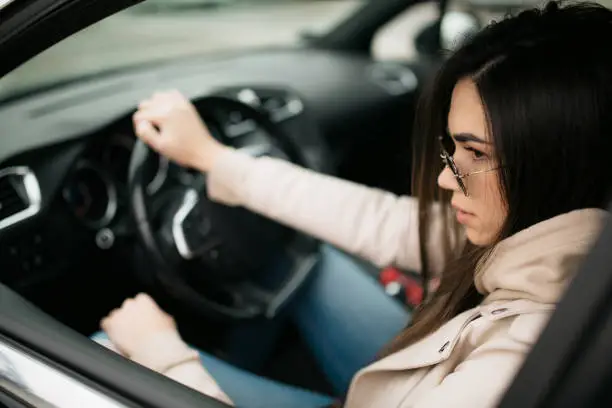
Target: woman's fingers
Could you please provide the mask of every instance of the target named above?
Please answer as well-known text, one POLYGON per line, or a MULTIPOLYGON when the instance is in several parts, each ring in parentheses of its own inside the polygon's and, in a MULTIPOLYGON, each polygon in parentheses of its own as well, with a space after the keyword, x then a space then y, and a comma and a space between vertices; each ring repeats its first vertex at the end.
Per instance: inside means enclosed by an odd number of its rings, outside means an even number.
POLYGON ((134 128, 136 135, 153 149, 159 153, 179 164, 186 167, 198 168, 202 171, 208 171, 210 165, 206 162, 214 160, 214 152, 219 150, 219 143, 213 138, 194 105, 178 91, 156 93, 150 98, 141 102, 137 112, 133 115, 134 128))
POLYGON ((156 125, 160 125, 162 122, 168 118, 171 112, 171 108, 165 105, 159 104, 153 104, 145 108, 140 108, 134 115, 134 119, 145 120, 151 122, 156 125))
POLYGON ((170 90, 172 91, 155 92, 152 96, 141 101, 138 106, 143 109, 153 108, 160 105, 182 103, 188 101, 180 92, 175 90, 170 90))
MULTIPOLYGON (((163 121, 173 116, 184 114, 184 111, 189 111, 193 106, 189 100, 178 91, 168 91, 166 92, 157 92, 151 97, 141 101, 135 114, 137 118, 151 121, 155 125, 159 125, 163 121)), ((193 113, 197 114, 194 109, 193 113)))
POLYGON ((157 129, 153 125, 150 121, 141 119, 135 119, 135 132, 137 136, 140 139, 155 150, 159 149, 159 145, 161 140, 161 136, 157 129))

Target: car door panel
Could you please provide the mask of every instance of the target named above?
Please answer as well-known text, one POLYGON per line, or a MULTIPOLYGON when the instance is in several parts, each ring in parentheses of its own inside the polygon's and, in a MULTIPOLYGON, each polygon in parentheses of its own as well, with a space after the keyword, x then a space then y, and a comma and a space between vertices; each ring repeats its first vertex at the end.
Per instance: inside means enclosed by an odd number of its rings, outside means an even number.
POLYGON ((41 361, 45 359, 51 367, 77 380, 80 384, 105 395, 125 406, 140 406, 165 408, 169 407, 180 408, 218 408, 226 405, 166 378, 159 374, 138 365, 108 350, 60 323, 44 313, 3 285, 0 286, 0 355, 2 351, 2 344, 9 344, 12 349, 30 353, 41 361))

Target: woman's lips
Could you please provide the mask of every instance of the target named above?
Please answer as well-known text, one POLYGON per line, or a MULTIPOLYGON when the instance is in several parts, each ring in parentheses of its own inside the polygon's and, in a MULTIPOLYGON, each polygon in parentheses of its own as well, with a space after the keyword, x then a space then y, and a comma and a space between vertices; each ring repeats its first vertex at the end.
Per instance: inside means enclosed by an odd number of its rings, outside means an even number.
POLYGON ((456 214, 457 220, 460 224, 467 224, 469 220, 472 216, 472 214, 464 212, 465 211, 458 210, 456 214))
POLYGON ((469 222, 470 218, 474 216, 473 214, 466 211, 455 205, 453 205, 454 210, 455 208, 457 220, 460 224, 466 224, 469 222))

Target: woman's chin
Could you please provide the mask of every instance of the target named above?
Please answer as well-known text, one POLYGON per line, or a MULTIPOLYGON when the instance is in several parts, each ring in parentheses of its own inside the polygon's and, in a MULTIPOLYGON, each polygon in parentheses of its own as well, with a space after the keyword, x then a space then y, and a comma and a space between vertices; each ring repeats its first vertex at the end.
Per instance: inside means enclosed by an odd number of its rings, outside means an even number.
POLYGON ((493 234, 488 234, 484 232, 477 229, 471 227, 465 226, 465 234, 468 241, 472 244, 476 246, 483 247, 489 245, 493 243, 495 239, 493 234))

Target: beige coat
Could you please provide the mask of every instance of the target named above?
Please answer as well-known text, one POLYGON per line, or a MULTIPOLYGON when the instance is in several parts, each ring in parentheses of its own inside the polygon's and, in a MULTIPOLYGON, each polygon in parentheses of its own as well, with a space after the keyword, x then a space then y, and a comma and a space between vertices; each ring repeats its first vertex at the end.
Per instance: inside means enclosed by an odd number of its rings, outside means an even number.
MULTIPOLYGON (((565 214, 538 224, 515 235, 499 244, 487 264, 481 266, 475 275, 476 287, 486 297, 482 304, 457 316, 438 330, 417 343, 363 369, 354 377, 346 401, 346 407, 425 408, 442 407, 465 408, 494 407, 503 394, 545 324, 582 258, 597 235, 607 213, 601 210, 588 209, 565 214)), ((278 160, 266 158, 255 159, 238 152, 230 152, 220 159, 208 178, 208 191, 211 198, 230 205, 240 205, 310 234, 381 266, 393 265, 414 270, 420 270, 417 230, 417 204, 415 198, 394 195, 314 173, 278 160)), ((161 369, 192 354, 177 335, 167 334, 151 341, 136 358, 149 367, 161 369)), ((223 400, 227 399, 196 360, 173 367, 167 373, 170 377, 223 400)), ((443 268, 439 256, 431 260, 436 270, 443 268)), ((436 236, 432 234, 432 250, 436 248, 436 236)))

